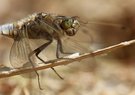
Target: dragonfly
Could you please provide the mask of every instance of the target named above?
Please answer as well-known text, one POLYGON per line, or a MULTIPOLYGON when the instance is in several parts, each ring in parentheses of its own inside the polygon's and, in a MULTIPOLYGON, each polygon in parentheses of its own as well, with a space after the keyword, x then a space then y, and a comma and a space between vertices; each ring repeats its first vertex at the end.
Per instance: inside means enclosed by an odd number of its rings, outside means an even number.
MULTIPOLYGON (((63 38, 67 36, 69 37, 74 36, 76 35, 79 29, 82 24, 85 24, 83 21, 79 20, 79 17, 75 16, 71 17, 69 16, 65 16, 41 12, 39 13, 35 13, 25 18, 15 22, 3 25, 0 26, 0 34, 11 38, 15 41, 14 42, 11 48, 10 53, 10 61, 11 65, 15 68, 22 68, 25 64, 29 64, 34 68, 35 68, 35 64, 33 56, 35 57, 43 63, 46 64, 48 63, 42 58, 38 55, 45 49, 55 40, 57 42, 56 51, 56 58, 59 59, 61 58, 60 54, 73 54, 70 52, 65 52, 63 48, 63 44, 61 40, 63 38), (33 49, 32 48, 30 40, 33 40, 33 43, 37 42, 41 39, 43 40, 43 44, 33 49)), ((39 87, 42 91, 42 88, 40 84, 39 76, 38 72, 34 69, 34 71, 36 74, 38 78, 38 81, 39 87)), ((52 66, 51 69, 62 79, 64 78, 60 76, 52 66)), ((98 24, 103 24, 108 25, 110 24, 100 23, 98 24)), ((92 24, 92 23, 88 23, 90 24, 92 24)))
MULTIPOLYGON (((19 68, 23 67, 23 65, 28 63, 28 62, 32 65, 33 69, 35 67, 34 64, 32 57, 34 55, 42 62, 46 64, 46 63, 39 55, 46 47, 52 43, 52 42, 54 38, 57 42, 57 45, 56 56, 58 59, 60 58, 59 53, 68 54, 68 53, 63 51, 62 45, 61 38, 65 36, 65 35, 70 36, 74 36, 78 30, 80 26, 80 25, 76 17, 69 17, 56 15, 43 13, 35 13, 17 22, 7 24, 0 26, 0 34, 11 38, 14 39, 14 42, 11 49, 10 54, 10 59, 11 65, 15 68, 19 68), (43 39, 48 41, 46 42, 34 50, 31 49, 30 43, 29 39, 43 39)), ((53 67, 51 69, 62 79, 63 79, 56 71, 53 67)), ((37 71, 35 70, 34 70, 38 77, 38 81, 39 79, 39 75, 37 71)), ((39 84, 39 88, 42 89, 40 85, 40 82, 39 84)))

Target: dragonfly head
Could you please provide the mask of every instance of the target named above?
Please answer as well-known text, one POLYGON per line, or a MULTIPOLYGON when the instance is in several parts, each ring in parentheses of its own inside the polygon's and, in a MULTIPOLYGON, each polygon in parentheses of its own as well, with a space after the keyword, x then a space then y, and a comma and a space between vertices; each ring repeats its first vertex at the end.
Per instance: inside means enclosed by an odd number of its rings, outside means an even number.
POLYGON ((66 34, 66 35, 70 36, 74 36, 78 30, 80 26, 79 21, 75 18, 77 17, 72 17, 70 18, 64 18, 61 23, 60 25, 62 29, 63 29, 66 34))

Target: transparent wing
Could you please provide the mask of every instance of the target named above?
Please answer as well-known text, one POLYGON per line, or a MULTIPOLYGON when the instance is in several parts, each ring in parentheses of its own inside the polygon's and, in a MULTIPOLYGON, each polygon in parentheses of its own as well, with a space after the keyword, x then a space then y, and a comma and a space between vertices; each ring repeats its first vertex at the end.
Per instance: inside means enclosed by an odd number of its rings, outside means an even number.
POLYGON ((83 27, 81 26, 79 30, 76 34, 75 36, 71 37, 67 37, 63 38, 63 47, 66 52, 77 52, 81 53, 92 52, 93 50, 92 49, 92 45, 94 42, 95 37, 94 39, 95 34, 94 36, 93 32, 95 31, 93 28, 89 27, 83 27))
POLYGON ((14 42, 11 49, 10 54, 10 60, 11 64, 14 68, 18 68, 23 67, 23 65, 27 63, 28 61, 29 63, 28 58, 28 54, 32 51, 29 44, 29 40, 27 34, 26 35, 27 30, 25 29, 21 29, 23 30, 20 30, 18 34, 14 40, 14 42))
POLYGON ((94 50, 100 47, 99 46, 98 44, 100 43, 101 37, 98 35, 101 35, 104 31, 107 34, 108 34, 108 36, 106 35, 106 37, 110 37, 109 36, 110 33, 110 35, 115 32, 116 33, 120 31, 124 32, 125 31, 127 30, 124 28, 127 28, 123 26, 125 25, 115 23, 97 22, 89 22, 87 23, 81 23, 81 25, 80 29, 74 37, 66 37, 63 42, 65 43, 63 44, 68 44, 64 47, 68 49, 65 50, 78 50, 83 53, 86 52, 91 51, 92 48, 94 50))

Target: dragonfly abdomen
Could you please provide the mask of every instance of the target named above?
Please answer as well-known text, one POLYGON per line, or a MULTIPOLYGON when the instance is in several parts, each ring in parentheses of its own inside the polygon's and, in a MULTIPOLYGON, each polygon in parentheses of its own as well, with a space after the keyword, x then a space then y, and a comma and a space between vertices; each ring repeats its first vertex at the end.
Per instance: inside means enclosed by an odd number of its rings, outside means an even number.
POLYGON ((3 35, 10 37, 12 37, 16 34, 14 30, 14 24, 12 23, 8 24, 2 25, 0 27, 0 34, 3 35))

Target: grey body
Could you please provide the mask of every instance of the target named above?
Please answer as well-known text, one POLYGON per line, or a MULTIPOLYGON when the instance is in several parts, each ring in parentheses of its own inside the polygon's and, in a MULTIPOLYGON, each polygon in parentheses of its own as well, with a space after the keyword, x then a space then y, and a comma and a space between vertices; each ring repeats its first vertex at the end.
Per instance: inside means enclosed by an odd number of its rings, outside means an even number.
POLYGON ((7 24, 0 26, 0 34, 13 38, 16 36, 18 36, 18 34, 19 34, 21 38, 23 36, 21 35, 20 34, 25 34, 20 32, 25 32, 26 35, 27 33, 28 38, 31 39, 48 39, 48 36, 52 37, 52 39, 57 39, 55 40, 62 38, 60 37, 64 37, 66 35, 70 36, 74 36, 76 33, 79 27, 80 26, 78 21, 76 17, 69 17, 56 15, 52 14, 40 13, 37 13, 33 14, 25 18, 13 23, 7 24), (65 22, 63 22, 67 20, 69 20, 68 25, 70 25, 69 27, 65 26, 65 22))

